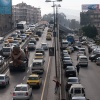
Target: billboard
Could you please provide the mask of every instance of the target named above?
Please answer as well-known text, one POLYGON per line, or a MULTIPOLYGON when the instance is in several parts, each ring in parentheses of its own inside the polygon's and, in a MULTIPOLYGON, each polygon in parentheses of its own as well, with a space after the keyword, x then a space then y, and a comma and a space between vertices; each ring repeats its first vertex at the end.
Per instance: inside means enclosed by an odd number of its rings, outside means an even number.
POLYGON ((0 14, 12 14, 12 0, 0 0, 0 14))
POLYGON ((100 5, 98 4, 83 4, 82 6, 82 10, 96 10, 100 9, 100 5))

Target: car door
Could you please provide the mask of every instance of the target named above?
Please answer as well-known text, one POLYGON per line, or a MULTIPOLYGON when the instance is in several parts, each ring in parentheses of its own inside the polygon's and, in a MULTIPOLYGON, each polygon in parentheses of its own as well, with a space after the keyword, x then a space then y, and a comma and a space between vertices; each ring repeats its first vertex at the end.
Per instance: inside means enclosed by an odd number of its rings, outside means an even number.
POLYGON ((28 84, 28 90, 30 96, 32 92, 32 89, 28 84))

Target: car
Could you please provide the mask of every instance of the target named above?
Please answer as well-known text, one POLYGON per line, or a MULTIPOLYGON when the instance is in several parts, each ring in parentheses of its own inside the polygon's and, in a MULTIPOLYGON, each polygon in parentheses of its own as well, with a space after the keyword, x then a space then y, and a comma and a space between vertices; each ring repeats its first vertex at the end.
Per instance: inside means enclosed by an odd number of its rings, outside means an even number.
POLYGON ((31 72, 37 74, 43 74, 44 72, 44 60, 42 59, 33 59, 33 61, 30 67, 31 68, 31 72))
POLYGON ((65 70, 67 66, 73 66, 73 62, 70 60, 66 60, 68 61, 63 61, 63 67, 65 70))
POLYGON ((51 35, 52 37, 52 32, 47 32, 47 35, 51 35))
POLYGON ((7 86, 9 84, 10 80, 9 76, 5 74, 0 74, 0 86, 7 86))
POLYGON ((84 47, 80 47, 82 48, 79 48, 79 51, 83 51, 85 56, 86 54, 86 49, 84 47))
POLYGON ((26 30, 26 32, 24 33, 31 35, 34 33, 30 30, 26 30))
POLYGON ((35 88, 35 86, 40 88, 41 84, 42 86, 42 81, 41 77, 37 74, 32 74, 28 76, 27 83, 28 84, 31 86, 34 86, 35 88))
POLYGON ((36 47, 34 43, 28 43, 27 49, 30 50, 35 50, 36 47))
POLYGON ((13 39, 18 38, 18 33, 15 33, 11 34, 11 37, 15 38, 13 39))
POLYGON ((20 44, 22 43, 22 39, 21 38, 17 38, 13 40, 18 40, 20 44))
POLYGON ((13 37, 8 37, 8 39, 7 39, 9 43, 12 43, 14 39, 13 37))
POLYGON ((34 53, 43 53, 44 56, 45 54, 44 49, 42 48, 36 48, 36 52, 34 53))
POLYGON ((52 36, 51 35, 47 35, 46 38, 46 40, 52 40, 52 36))
POLYGON ((38 35, 34 35, 35 40, 39 41, 37 40, 39 40, 39 36, 38 35))
POLYGON ((96 61, 97 58, 100 57, 100 53, 96 54, 93 54, 89 56, 89 60, 91 60, 91 62, 96 61))
POLYGON ((100 57, 96 58, 96 64, 99 65, 100 65, 100 57))
POLYGON ((79 78, 77 77, 69 77, 66 82, 66 86, 65 87, 67 92, 69 90, 72 84, 79 84, 79 78))
POLYGON ((35 38, 31 38, 29 42, 29 43, 33 43, 36 44, 36 42, 35 38))
POLYGON ((35 55, 34 59, 43 59, 44 57, 43 53, 35 53, 35 55))
MULTIPOLYGON (((85 89, 82 84, 72 84, 68 92, 68 94, 69 100, 72 100, 73 97, 77 97, 78 95, 78 97, 81 96, 85 96, 85 90, 83 89, 85 89)), ((83 100, 84 100, 84 99, 83 98, 83 100)))
POLYGON ((18 46, 20 45, 19 40, 13 40, 13 43, 12 41, 11 46, 15 45, 18 46))
POLYGON ((14 89, 13 94, 13 100, 19 99, 28 100, 31 98, 32 94, 32 89, 28 84, 24 84, 20 83, 22 84, 17 84, 14 89))
POLYGON ((84 57, 84 51, 78 51, 77 54, 77 61, 80 55, 81 57, 83 55, 84 57))
POLYGON ((21 34, 20 37, 22 40, 23 43, 25 41, 27 36, 25 35, 27 34, 21 34))
POLYGON ((43 32, 41 30, 37 30, 36 32, 36 36, 37 34, 40 38, 41 37, 43 32))
POLYGON ((84 66, 88 67, 88 60, 87 56, 82 56, 84 55, 80 56, 79 55, 78 62, 78 63, 80 66, 84 66))
POLYGON ((45 49, 43 50, 48 50, 48 44, 46 43, 41 43, 41 48, 45 49))
POLYGON ((76 68, 73 66, 67 66, 65 70, 65 76, 68 77, 76 77, 76 68))
POLYGON ((4 64, 5 60, 4 62, 4 57, 0 55, 0 66, 4 64))

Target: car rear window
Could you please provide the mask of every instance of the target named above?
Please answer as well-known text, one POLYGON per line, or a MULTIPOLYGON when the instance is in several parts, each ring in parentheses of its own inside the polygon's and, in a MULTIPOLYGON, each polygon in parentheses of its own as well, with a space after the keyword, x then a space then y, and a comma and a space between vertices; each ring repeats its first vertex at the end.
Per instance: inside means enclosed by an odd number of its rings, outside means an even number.
POLYGON ((2 76, 0 76, 0 80, 4 80, 4 77, 2 76))
POLYGON ((79 60, 83 61, 87 61, 87 58, 82 58, 79 60))
POLYGON ((77 82, 77 79, 68 79, 68 82, 77 82))
POLYGON ((41 66, 41 63, 39 62, 35 62, 34 61, 33 66, 41 66))
POLYGON ((23 87, 17 87, 16 86, 15 91, 27 91, 27 87, 21 86, 23 87))
POLYGON ((74 91, 75 94, 80 94, 81 93, 81 89, 80 88, 76 88, 74 91))
POLYGON ((37 77, 28 77, 28 80, 39 80, 39 78, 37 77))

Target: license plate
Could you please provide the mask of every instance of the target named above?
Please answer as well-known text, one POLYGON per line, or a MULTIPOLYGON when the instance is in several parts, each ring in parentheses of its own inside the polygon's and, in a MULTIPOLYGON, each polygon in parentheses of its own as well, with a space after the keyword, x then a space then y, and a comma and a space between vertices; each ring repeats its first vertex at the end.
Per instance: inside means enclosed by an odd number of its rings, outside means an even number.
POLYGON ((36 85, 36 83, 30 83, 30 85, 36 85))
POLYGON ((24 94, 20 93, 17 95, 21 96, 24 94))

